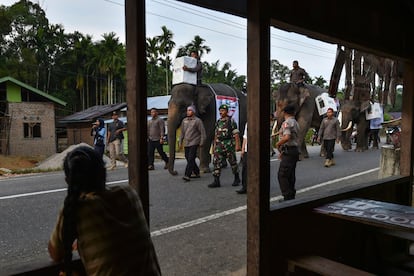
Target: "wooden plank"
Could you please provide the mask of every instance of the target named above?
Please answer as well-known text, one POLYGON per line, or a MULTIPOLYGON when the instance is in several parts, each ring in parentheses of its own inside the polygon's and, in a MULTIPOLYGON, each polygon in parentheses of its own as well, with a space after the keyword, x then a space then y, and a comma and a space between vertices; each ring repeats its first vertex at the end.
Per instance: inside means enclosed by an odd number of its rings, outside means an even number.
POLYGON ((332 276, 330 275, 355 276, 364 276, 375 275, 364 271, 332 260, 319 256, 312 255, 308 255, 288 260, 288 269, 289 273, 294 273, 297 266, 311 272, 317 273, 321 275, 332 276))
MULTIPOLYGON (((384 202, 358 198, 352 198, 330 203, 313 209, 315 212, 347 220, 377 227, 381 229, 401 231, 414 234, 414 207, 384 202)), ((408 235, 406 236, 414 240, 414 235, 408 235)), ((393 234, 390 230, 389 234, 393 234)))

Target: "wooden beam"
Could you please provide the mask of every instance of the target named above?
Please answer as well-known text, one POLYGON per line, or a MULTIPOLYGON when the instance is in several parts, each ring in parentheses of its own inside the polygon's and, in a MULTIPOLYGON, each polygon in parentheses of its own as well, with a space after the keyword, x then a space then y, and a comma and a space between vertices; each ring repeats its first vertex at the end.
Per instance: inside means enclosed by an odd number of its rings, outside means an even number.
POLYGON ((260 0, 248 0, 248 7, 247 30, 247 71, 248 83, 247 94, 248 125, 248 174, 247 223, 247 275, 268 275, 269 262, 268 261, 270 253, 268 245, 268 217, 270 205, 270 169, 269 156, 270 148, 269 144, 270 98, 270 21, 267 11, 267 6, 266 1, 260 0))
POLYGON ((128 109, 127 114, 128 120, 129 176, 129 185, 136 189, 141 199, 147 221, 149 225, 149 195, 147 162, 147 142, 146 138, 147 128, 146 116, 147 112, 147 99, 146 62, 145 1, 125 0, 125 6, 126 28, 126 72, 127 94, 127 103, 128 109))
MULTIPOLYGON (((413 174, 413 157, 414 159, 413 149, 414 137, 413 132, 414 124, 413 120, 414 116, 414 66, 413 62, 406 62, 404 65, 404 71, 402 111, 402 121, 401 126, 402 130, 401 135, 401 141, 400 164, 400 174, 404 176, 411 176, 411 182, 413 182, 412 178, 413 174)), ((413 204, 412 199, 412 185, 411 187, 410 200, 411 204, 413 204)))

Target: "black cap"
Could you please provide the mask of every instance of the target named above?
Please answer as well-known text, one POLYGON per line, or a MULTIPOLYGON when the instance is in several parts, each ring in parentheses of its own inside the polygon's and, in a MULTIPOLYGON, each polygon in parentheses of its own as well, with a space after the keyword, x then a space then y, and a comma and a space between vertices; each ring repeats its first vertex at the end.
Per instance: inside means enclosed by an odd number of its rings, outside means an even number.
POLYGON ((113 111, 112 114, 113 115, 118 115, 118 112, 117 111, 113 111))
POLYGON ((294 114, 295 110, 295 107, 292 105, 287 105, 283 110, 285 113, 290 114, 294 114))

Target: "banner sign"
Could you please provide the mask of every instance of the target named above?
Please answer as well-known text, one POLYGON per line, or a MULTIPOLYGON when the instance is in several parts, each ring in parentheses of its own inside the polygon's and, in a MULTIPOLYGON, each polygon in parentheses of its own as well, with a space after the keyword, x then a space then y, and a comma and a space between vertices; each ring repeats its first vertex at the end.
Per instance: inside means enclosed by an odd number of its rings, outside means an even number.
POLYGON ((218 95, 216 97, 216 104, 217 108, 216 117, 217 120, 220 119, 220 114, 218 109, 220 105, 225 104, 229 107, 228 112, 228 116, 232 118, 237 124, 239 129, 239 107, 238 98, 236 97, 218 95))

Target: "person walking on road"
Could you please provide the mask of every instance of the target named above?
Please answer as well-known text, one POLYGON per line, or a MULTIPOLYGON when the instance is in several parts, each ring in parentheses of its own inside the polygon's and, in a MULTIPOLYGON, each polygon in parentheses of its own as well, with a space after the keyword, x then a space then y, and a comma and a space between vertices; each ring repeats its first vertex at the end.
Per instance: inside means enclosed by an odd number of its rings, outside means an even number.
POLYGON ((243 135, 243 139, 241 152, 242 170, 242 182, 241 180, 242 185, 241 189, 236 191, 239 194, 246 194, 247 192, 247 160, 248 156, 247 151, 247 124, 246 122, 243 135))
POLYGON ((283 109, 284 121, 279 131, 279 140, 276 145, 279 152, 279 157, 281 160, 278 173, 278 179, 283 198, 284 201, 289 200, 294 200, 296 193, 295 186, 296 178, 295 171, 297 162, 299 158, 298 140, 298 136, 299 126, 294 116, 295 112, 295 106, 289 105, 283 109))
POLYGON ((200 170, 196 162, 196 158, 198 147, 203 147, 206 139, 206 134, 204 126, 201 120, 195 114, 196 111, 194 106, 189 106, 186 113, 187 117, 182 120, 181 127, 181 135, 179 141, 180 147, 184 146, 185 153, 185 157, 187 162, 183 179, 186 181, 190 181, 190 178, 200 178, 200 170))
POLYGON ((222 164, 224 160, 228 159, 234 175, 234 180, 232 186, 238 186, 240 183, 240 179, 238 166, 235 152, 241 150, 240 145, 239 130, 237 129, 237 125, 235 121, 228 116, 228 107, 225 103, 219 106, 220 119, 215 123, 215 133, 213 143, 213 158, 214 172, 213 170, 214 181, 207 186, 211 188, 221 187, 220 181, 220 177, 222 164))
POLYGON ((125 163, 125 167, 128 167, 128 160, 125 156, 121 148, 121 142, 124 138, 123 134, 122 132, 126 130, 126 128, 123 122, 119 120, 118 113, 117 111, 113 111, 112 116, 113 122, 109 124, 108 131, 107 140, 107 144, 109 148, 110 157, 111 161, 111 165, 108 170, 114 170, 116 166, 116 158, 120 159, 121 161, 125 163))
POLYGON ((151 108, 151 119, 147 123, 148 150, 148 170, 154 170, 154 155, 156 148, 160 156, 165 163, 164 169, 168 169, 168 163, 169 159, 163 149, 163 140, 165 133, 165 125, 164 120, 158 117, 158 110, 155 108, 151 108))
POLYGON ((49 241, 48 246, 49 255, 56 262, 63 262, 64 273, 58 275, 78 275, 72 266, 72 251, 77 250, 87 275, 142 275, 155 276, 162 275, 142 205, 138 195, 134 189, 127 185, 106 187, 106 171, 104 161, 95 150, 87 146, 80 146, 67 154, 63 163, 65 178, 68 186, 66 197, 49 241))
POLYGON ((318 136, 318 140, 319 144, 323 139, 323 145, 326 151, 326 157, 324 166, 329 167, 335 164, 333 152, 334 152, 335 142, 339 143, 341 132, 339 121, 334 115, 334 111, 333 108, 328 108, 326 116, 322 121, 319 129, 318 136))
POLYGON ((93 145, 94 143, 94 148, 102 158, 104 153, 105 147, 106 131, 105 124, 103 119, 97 119, 93 124, 91 130, 91 135, 94 136, 94 140, 93 145))

